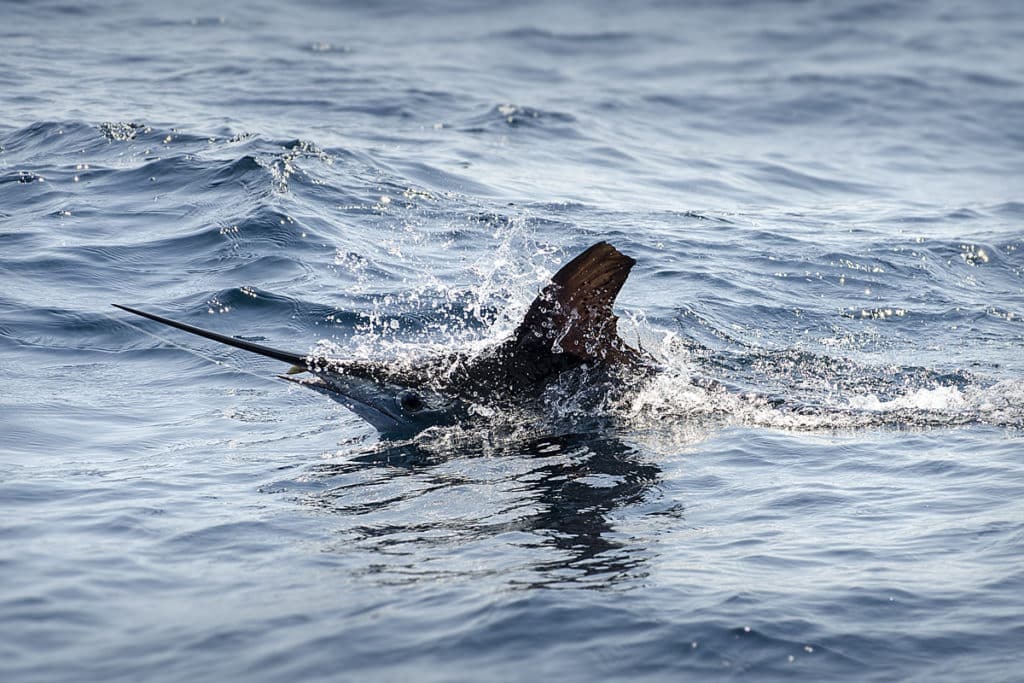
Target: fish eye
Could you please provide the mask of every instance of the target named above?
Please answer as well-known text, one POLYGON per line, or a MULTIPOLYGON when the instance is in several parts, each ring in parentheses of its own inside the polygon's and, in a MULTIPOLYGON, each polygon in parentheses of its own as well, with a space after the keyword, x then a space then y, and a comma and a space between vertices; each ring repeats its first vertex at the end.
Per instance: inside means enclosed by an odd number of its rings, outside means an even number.
POLYGON ((406 391, 399 395, 399 401, 402 408, 408 411, 413 412, 419 411, 424 407, 424 403, 420 395, 412 391, 406 391))

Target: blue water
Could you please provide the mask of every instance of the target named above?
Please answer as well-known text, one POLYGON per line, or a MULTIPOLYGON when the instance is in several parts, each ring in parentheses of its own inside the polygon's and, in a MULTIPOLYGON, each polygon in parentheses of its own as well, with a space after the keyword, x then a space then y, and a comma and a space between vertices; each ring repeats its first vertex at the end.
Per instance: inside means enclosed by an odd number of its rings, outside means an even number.
POLYGON ((328 3, 182 3, 0 3, 0 678, 4 681, 559 680, 1015 681, 1024 665, 1024 7, 1012 2, 800 2, 590 3, 385 3, 374 9, 328 3), (443 348, 475 349, 502 338, 558 265, 600 238, 639 260, 617 303, 623 335, 658 358, 664 372, 595 419, 568 388, 549 402, 549 419, 431 431, 410 442, 380 443, 373 429, 335 403, 275 379, 281 364, 170 331, 110 308, 116 301, 303 353, 319 344, 342 356, 402 357, 443 348))

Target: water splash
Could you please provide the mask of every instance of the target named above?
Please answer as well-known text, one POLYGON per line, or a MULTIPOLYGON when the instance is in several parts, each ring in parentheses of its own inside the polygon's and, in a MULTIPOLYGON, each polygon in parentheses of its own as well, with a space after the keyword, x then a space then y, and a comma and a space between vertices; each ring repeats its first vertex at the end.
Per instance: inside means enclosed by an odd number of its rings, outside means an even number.
MULTIPOLYGON (((498 221, 491 235, 493 246, 482 255, 478 253, 465 269, 475 280, 467 285, 449 282, 431 273, 432 269, 411 256, 406 259, 412 268, 423 273, 418 282, 397 292, 372 294, 349 338, 341 342, 331 339, 320 339, 315 352, 361 358, 410 358, 427 353, 453 349, 472 354, 508 336, 522 318, 529 304, 550 277, 562 256, 555 246, 538 240, 531 232, 525 215, 488 219, 498 221)), ((338 250, 334 263, 345 269, 367 287, 372 269, 368 257, 338 250)), ((405 229, 416 233, 416 222, 404 220, 405 229)))
POLYGON ((864 365, 842 358, 832 358, 795 350, 776 352, 755 349, 724 361, 711 353, 696 353, 675 335, 667 335, 659 353, 665 368, 620 405, 622 419, 631 429, 648 430, 656 426, 674 430, 680 425, 689 425, 681 433, 685 441, 693 437, 693 425, 700 424, 706 430, 731 426, 750 426, 789 430, 847 430, 877 427, 904 428, 952 427, 973 424, 985 424, 1014 429, 1024 428, 1024 380, 1006 379, 995 381, 963 372, 944 373, 926 368, 864 365))

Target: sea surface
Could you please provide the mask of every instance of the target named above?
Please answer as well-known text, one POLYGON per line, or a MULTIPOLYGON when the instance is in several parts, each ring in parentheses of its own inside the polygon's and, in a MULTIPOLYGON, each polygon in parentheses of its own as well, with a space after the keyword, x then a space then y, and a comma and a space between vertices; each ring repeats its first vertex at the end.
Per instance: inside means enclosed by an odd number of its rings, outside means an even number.
POLYGON ((16 683, 62 681, 676 681, 680 680, 1021 681, 1024 657, 1024 4, 1014 2, 513 2, 253 3, 1 2, 0 18, 0 681, 16 683), (453 347, 472 353, 507 336, 552 272, 599 239, 638 259, 616 305, 623 336, 655 357, 663 371, 624 397, 594 408, 570 385, 550 392, 543 414, 505 415, 390 442, 337 403, 276 378, 282 364, 192 337, 111 308, 118 302, 285 349, 401 361, 453 347))

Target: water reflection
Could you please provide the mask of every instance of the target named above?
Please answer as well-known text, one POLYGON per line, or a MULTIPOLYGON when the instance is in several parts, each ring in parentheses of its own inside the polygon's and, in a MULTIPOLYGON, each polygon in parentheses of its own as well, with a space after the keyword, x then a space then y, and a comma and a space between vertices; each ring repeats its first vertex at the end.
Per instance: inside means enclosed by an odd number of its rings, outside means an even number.
POLYGON ((459 444, 457 449, 416 442, 385 446, 340 461, 324 463, 311 468, 319 489, 305 500, 311 505, 338 514, 343 524, 338 552, 371 552, 365 559, 386 580, 407 580, 427 575, 502 574, 511 585, 591 584, 604 586, 641 573, 649 551, 642 542, 616 528, 615 511, 651 501, 662 470, 643 459, 636 448, 605 434, 560 434, 495 445, 480 441, 459 444))

